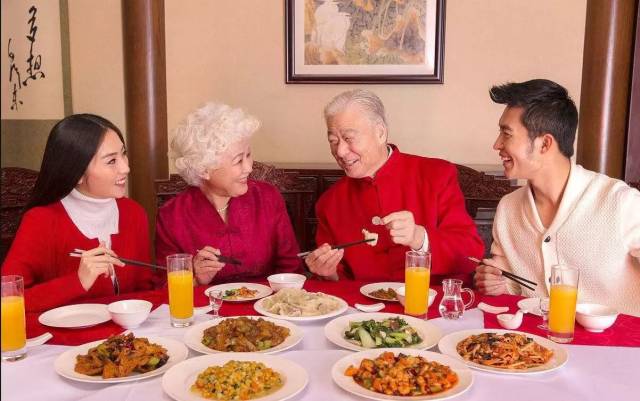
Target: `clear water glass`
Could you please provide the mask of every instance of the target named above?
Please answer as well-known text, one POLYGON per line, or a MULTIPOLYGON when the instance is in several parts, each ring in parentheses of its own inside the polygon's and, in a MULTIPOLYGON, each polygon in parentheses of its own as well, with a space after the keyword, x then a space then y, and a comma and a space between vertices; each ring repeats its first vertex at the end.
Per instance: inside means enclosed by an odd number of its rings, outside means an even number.
POLYGON ((549 298, 545 297, 541 297, 540 299, 539 297, 539 308, 541 313, 542 319, 542 323, 539 325, 537 327, 543 330, 548 330, 548 325, 549 303, 549 298))
POLYGON ((223 299, 224 293, 220 290, 212 290, 208 292, 209 300, 210 305, 213 311, 213 319, 218 319, 220 316, 219 311, 223 303, 223 299))

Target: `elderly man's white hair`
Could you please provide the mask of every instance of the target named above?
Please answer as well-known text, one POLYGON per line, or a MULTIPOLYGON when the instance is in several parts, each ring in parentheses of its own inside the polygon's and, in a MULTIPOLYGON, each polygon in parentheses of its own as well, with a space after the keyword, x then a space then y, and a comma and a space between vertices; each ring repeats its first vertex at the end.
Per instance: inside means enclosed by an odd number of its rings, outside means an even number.
POLYGON ((361 89, 352 90, 343 92, 334 97, 327 105, 324 110, 324 116, 326 121, 327 121, 353 103, 360 105, 374 123, 382 123, 386 129, 387 125, 385 114, 385 109, 383 104, 379 97, 374 93, 370 91, 361 89))
POLYGON ((200 186, 202 182, 201 175, 209 169, 218 165, 220 161, 220 157, 230 145, 242 139, 250 137, 260 127, 260 120, 238 108, 233 108, 225 104, 209 102, 190 114, 176 127, 171 145, 171 156, 175 161, 176 170, 189 185, 200 186))

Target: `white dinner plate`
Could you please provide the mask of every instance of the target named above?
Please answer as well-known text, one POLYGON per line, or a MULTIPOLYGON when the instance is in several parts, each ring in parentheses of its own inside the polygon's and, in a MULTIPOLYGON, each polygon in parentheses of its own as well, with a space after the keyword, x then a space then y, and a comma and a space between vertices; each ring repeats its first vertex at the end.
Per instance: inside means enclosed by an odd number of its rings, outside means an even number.
POLYGON ((76 304, 61 307, 50 310, 43 313, 39 316, 38 320, 41 324, 52 327, 65 328, 83 328, 93 326, 111 320, 107 305, 105 304, 76 304))
POLYGON ((525 310, 532 314, 539 316, 543 316, 540 309, 540 298, 534 298, 526 298, 521 300, 517 302, 517 305, 520 309, 525 310))
POLYGON ((568 361, 568 354, 565 348, 543 337, 523 332, 510 330, 488 329, 474 329, 472 330, 465 330, 451 333, 443 337, 439 342, 438 347, 441 353, 448 355, 476 369, 496 373, 517 375, 542 373, 552 371, 560 368, 568 361), (462 356, 457 353, 456 347, 459 342, 472 335, 478 335, 484 333, 493 333, 500 334, 511 333, 524 335, 532 339, 540 345, 553 351, 553 356, 546 364, 528 369, 518 370, 512 370, 492 367, 465 360, 462 356))
POLYGON ((372 292, 380 289, 384 289, 386 290, 390 288, 396 290, 396 289, 405 285, 405 283, 399 282, 379 282, 377 283, 372 283, 364 285, 360 288, 360 293, 370 298, 391 302, 398 302, 397 298, 391 299, 387 299, 374 296, 369 294, 372 292))
POLYGON ((366 398, 376 400, 408 400, 412 401, 433 400, 442 400, 452 398, 460 395, 469 389, 473 382, 473 375, 470 369, 464 364, 459 362, 448 356, 433 352, 414 349, 400 348, 393 348, 389 349, 377 349, 362 351, 348 355, 339 360, 333 365, 331 374, 334 381, 338 386, 351 393, 366 398), (392 352, 397 356, 399 352, 407 355, 420 356, 430 361, 434 361, 450 367, 458 376, 459 382, 450 389, 440 393, 430 395, 418 396, 397 396, 387 395, 369 390, 356 383, 353 378, 344 374, 347 368, 351 365, 359 367, 362 360, 366 358, 370 359, 374 359, 384 352, 392 352))
POLYGON ((149 336, 139 338, 147 338, 149 342, 161 345, 166 349, 169 357, 166 364, 159 368, 145 373, 134 373, 129 376, 105 379, 100 376, 91 376, 78 373, 74 370, 77 355, 87 354, 90 348, 96 347, 106 340, 100 340, 80 345, 66 351, 57 357, 54 363, 54 368, 57 373, 62 376, 75 381, 94 383, 116 383, 133 381, 147 378, 159 375, 165 372, 175 365, 187 358, 189 352, 186 346, 181 342, 170 338, 149 336))
MULTIPOLYGON (((208 347, 202 343, 203 334, 205 330, 220 323, 224 320, 238 318, 236 317, 227 317, 201 323, 189 328, 184 337, 185 344, 190 348, 198 352, 208 354, 218 354, 223 352, 208 347)), ((265 316, 243 316, 252 319, 257 319, 261 318, 280 326, 288 328, 290 332, 283 342, 274 347, 260 351, 254 351, 257 353, 267 354, 276 353, 291 348, 300 342, 303 337, 303 333, 299 327, 290 322, 265 316)))
POLYGON ((257 300, 263 298, 272 294, 273 290, 269 287, 261 284, 253 283, 245 283, 242 282, 238 283, 228 283, 216 285, 208 288, 203 292, 208 296, 209 291, 214 290, 219 290, 223 292, 223 296, 225 291, 245 287, 249 289, 258 291, 254 297, 231 299, 224 298, 224 302, 244 302, 257 300))
POLYGON ((162 386, 165 392, 175 400, 184 401, 201 401, 205 400, 198 393, 191 391, 191 387, 195 382, 199 374, 209 367, 214 366, 222 366, 229 360, 262 362, 268 367, 282 375, 284 379, 284 386, 272 393, 254 400, 269 401, 285 400, 294 396, 304 389, 308 382, 308 374, 302 366, 278 356, 252 353, 220 353, 213 355, 205 355, 189 359, 169 369, 162 379, 162 386))
POLYGON ((371 320, 381 321, 388 318, 400 317, 413 327, 422 339, 422 342, 406 347, 424 350, 432 347, 437 344, 442 336, 442 331, 432 323, 424 320, 409 316, 399 314, 387 313, 359 313, 355 314, 351 314, 338 317, 329 322, 325 327, 325 335, 329 341, 339 346, 350 350, 359 351, 368 349, 347 340, 344 336, 345 331, 349 330, 349 323, 371 320))
POLYGON ((332 298, 333 298, 339 302, 339 307, 335 310, 325 314, 320 315, 308 316, 291 316, 281 315, 269 312, 265 309, 263 305, 264 301, 271 297, 263 298, 261 299, 254 304, 254 309, 259 313, 263 315, 279 319, 294 321, 313 321, 325 319, 337 316, 345 312, 348 308, 347 302, 340 298, 332 295, 324 294, 332 298))

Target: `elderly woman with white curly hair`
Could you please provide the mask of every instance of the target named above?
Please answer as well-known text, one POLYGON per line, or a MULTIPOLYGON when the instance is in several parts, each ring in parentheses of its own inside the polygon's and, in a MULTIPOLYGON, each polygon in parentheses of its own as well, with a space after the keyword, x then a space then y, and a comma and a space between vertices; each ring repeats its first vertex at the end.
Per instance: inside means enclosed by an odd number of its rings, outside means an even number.
POLYGON ((263 277, 276 272, 298 272, 303 268, 296 255, 299 249, 282 196, 273 185, 248 178, 252 170, 253 161, 250 148, 250 139, 261 123, 241 109, 222 104, 208 103, 189 115, 175 130, 171 148, 177 171, 190 187, 159 208, 156 231, 156 255, 159 262, 163 261, 167 255, 178 253, 189 253, 194 255, 194 268, 197 281, 200 285, 263 277), (240 265, 225 264, 218 260, 219 254, 242 261, 240 265))

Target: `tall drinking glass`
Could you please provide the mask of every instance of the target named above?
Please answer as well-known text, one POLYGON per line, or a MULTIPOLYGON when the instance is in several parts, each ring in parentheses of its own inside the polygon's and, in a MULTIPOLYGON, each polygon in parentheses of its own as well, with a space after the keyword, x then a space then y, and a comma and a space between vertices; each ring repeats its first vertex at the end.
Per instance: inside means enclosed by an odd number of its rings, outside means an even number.
POLYGON ((169 300, 171 323, 172 327, 186 327, 192 324, 193 320, 194 310, 193 272, 192 261, 192 255, 188 254, 175 254, 167 256, 167 265, 169 300))
POLYGON ((24 284, 23 277, 16 275, 1 276, 1 354, 2 360, 9 361, 16 361, 26 357, 26 327, 25 316, 24 293, 24 284))
POLYGON ((430 252, 411 251, 407 251, 405 259, 405 314, 420 317, 426 318, 428 303, 428 293, 430 281, 430 276, 431 256, 430 252))
POLYGON ((568 343, 573 340, 578 289, 579 271, 578 269, 562 265, 557 265, 552 267, 548 326, 548 338, 559 343, 568 343))

